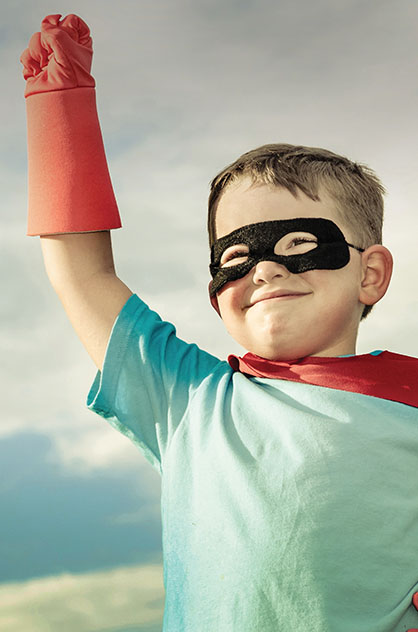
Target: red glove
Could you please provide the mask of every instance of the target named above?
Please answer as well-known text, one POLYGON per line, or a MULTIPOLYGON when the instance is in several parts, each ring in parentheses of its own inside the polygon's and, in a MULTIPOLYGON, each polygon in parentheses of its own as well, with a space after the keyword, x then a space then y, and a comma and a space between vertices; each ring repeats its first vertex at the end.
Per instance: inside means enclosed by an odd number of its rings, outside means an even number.
POLYGON ((90 73, 93 51, 89 28, 81 18, 71 13, 60 22, 61 14, 47 16, 42 22, 40 31, 31 37, 28 48, 23 52, 20 59, 24 67, 23 75, 27 82, 25 91, 27 115, 28 141, 28 236, 109 230, 122 226, 109 174, 97 112, 95 96, 95 82, 90 73))

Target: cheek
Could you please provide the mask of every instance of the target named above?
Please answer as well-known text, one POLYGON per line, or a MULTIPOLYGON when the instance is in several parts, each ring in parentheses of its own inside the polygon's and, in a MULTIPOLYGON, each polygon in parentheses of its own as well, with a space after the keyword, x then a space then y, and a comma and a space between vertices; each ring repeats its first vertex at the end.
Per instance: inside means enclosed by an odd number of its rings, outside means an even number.
POLYGON ((317 295, 321 305, 330 311, 337 312, 345 311, 348 306, 358 301, 359 288, 357 276, 349 266, 345 266, 347 267, 335 270, 315 270, 304 273, 307 281, 317 295))
POLYGON ((242 309, 245 290, 244 284, 241 278, 237 280, 229 283, 224 286, 217 295, 219 308, 222 316, 239 311, 242 309))

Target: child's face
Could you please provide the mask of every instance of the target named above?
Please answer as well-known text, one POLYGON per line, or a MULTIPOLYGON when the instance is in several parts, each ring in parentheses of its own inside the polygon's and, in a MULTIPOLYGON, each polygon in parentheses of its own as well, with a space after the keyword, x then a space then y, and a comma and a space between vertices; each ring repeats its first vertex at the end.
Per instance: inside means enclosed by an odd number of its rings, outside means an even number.
MULTIPOLYGON (((271 261, 261 261, 244 277, 227 283, 211 300, 233 338, 247 350, 259 356, 272 360, 288 360, 311 356, 336 356, 354 353, 359 323, 365 305, 358 300, 364 272, 361 252, 349 247, 350 261, 346 266, 337 270, 318 269, 296 274, 291 273, 281 264, 271 261), (265 297, 282 289, 294 295, 271 298, 265 297)), ((299 218, 322 218, 332 220, 342 231, 347 241, 356 245, 355 237, 345 225, 338 219, 333 202, 324 192, 320 192, 321 201, 314 201, 301 192, 295 197, 286 189, 264 184, 253 184, 249 176, 240 179, 225 190, 220 199, 216 215, 217 239, 243 226, 258 222, 299 218)))

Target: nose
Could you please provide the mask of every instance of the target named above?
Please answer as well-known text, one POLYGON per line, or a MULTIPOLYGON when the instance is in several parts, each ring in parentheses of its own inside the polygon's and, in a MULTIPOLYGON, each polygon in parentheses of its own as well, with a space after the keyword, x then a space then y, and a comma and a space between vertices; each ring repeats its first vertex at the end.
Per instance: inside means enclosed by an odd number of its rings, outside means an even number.
POLYGON ((253 276, 253 282, 256 284, 269 283, 273 278, 278 277, 287 278, 290 274, 290 273, 285 266, 276 262, 272 261, 259 261, 256 265, 254 269, 253 276))

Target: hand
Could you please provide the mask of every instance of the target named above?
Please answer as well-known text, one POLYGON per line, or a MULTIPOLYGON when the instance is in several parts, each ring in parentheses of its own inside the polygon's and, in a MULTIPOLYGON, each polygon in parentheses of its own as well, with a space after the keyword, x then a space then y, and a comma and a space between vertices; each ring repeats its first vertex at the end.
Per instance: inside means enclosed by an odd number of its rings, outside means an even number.
POLYGON ((22 53, 20 60, 24 67, 23 74, 26 81, 25 97, 38 93, 82 87, 95 87, 95 82, 90 73, 93 51, 89 27, 81 18, 73 14, 69 14, 60 22, 61 14, 45 16, 41 24, 41 31, 33 34, 29 42, 28 48, 22 53))

